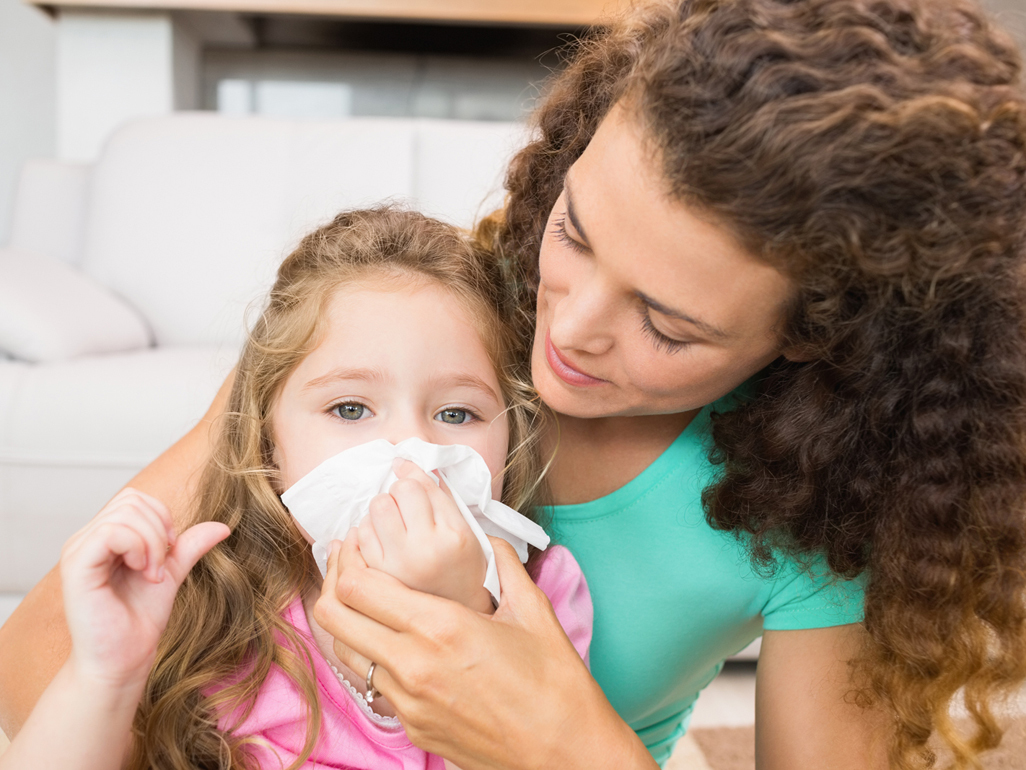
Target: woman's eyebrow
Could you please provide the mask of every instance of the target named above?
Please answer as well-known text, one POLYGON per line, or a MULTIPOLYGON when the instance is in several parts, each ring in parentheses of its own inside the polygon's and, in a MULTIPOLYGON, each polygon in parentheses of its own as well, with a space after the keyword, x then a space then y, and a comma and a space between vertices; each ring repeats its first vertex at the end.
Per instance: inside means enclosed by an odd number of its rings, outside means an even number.
POLYGON ((720 339, 724 339, 729 338, 729 334, 718 328, 684 313, 666 306, 639 291, 635 291, 635 295, 645 304, 657 312, 663 315, 690 323, 709 336, 720 339))
POLYGON ((588 239, 584 229, 580 223, 573 205, 569 179, 568 176, 564 181, 564 191, 566 203, 566 213, 567 217, 582 240, 587 243, 588 239))

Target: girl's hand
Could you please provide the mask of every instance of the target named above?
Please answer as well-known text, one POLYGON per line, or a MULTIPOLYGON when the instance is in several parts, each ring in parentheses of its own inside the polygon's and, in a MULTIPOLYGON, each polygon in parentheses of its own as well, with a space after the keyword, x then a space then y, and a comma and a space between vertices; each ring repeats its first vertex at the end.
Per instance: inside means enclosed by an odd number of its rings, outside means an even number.
POLYGON ((60 570, 66 615, 72 639, 71 659, 77 675, 112 689, 137 686, 146 679, 154 659, 159 637, 166 625, 177 590, 197 560, 230 533, 226 525, 214 522, 199 523, 176 537, 168 509, 161 501, 135 489, 125 488, 83 529, 69 539, 61 551, 60 570))
POLYGON ((414 591, 389 575, 368 567, 353 537, 332 550, 322 594, 313 611, 317 622, 336 638, 335 651, 343 663, 364 677, 372 660, 377 664, 372 682, 392 704, 412 741, 423 749, 442 756, 465 770, 559 768, 618 768, 659 768, 632 730, 618 717, 563 631, 545 594, 533 583, 510 545, 491 537, 503 590, 502 602, 491 618, 449 601, 414 591))
POLYGON ((413 462, 401 461, 396 466, 397 480, 386 494, 379 495, 370 502, 370 514, 364 518, 355 534, 363 558, 368 566, 391 575, 413 589, 456 601, 477 611, 490 613, 493 609, 490 593, 483 586, 487 564, 480 544, 449 494, 413 462))

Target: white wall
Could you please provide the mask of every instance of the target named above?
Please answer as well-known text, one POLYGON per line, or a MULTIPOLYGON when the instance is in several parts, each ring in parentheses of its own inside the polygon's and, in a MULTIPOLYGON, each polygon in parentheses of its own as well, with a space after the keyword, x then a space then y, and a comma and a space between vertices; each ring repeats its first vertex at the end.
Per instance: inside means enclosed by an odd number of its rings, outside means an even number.
POLYGON ((20 0, 0 0, 0 244, 6 243, 8 239, 14 188, 18 171, 23 160, 29 157, 53 157, 55 149, 55 63, 56 23, 38 9, 26 5, 20 0))

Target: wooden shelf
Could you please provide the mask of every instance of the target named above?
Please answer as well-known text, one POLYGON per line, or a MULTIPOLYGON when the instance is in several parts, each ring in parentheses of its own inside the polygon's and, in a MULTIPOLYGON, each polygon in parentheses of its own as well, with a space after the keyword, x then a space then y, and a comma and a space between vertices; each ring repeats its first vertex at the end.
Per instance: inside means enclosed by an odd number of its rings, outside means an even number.
POLYGON ((180 10, 229 12, 253 14, 288 14, 376 20, 542 26, 587 26, 600 22, 606 14, 626 5, 629 0, 162 0, 28 0, 32 4, 50 10, 66 8, 91 8, 135 10, 180 10))

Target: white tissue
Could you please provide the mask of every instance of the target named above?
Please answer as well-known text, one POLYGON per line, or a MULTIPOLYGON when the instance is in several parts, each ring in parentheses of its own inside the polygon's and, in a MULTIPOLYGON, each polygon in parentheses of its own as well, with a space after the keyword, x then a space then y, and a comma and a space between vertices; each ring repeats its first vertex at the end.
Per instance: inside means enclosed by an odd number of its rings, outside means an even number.
POLYGON ((491 497, 491 474, 483 458, 472 448, 462 445, 433 445, 416 438, 411 438, 394 445, 383 438, 356 446, 326 460, 282 494, 282 502, 313 540, 312 551, 322 575, 326 573, 327 559, 331 541, 341 539, 368 514, 371 498, 386 492, 397 479, 392 467, 394 458, 409 459, 430 475, 436 470, 447 485, 460 511, 480 543, 488 562, 484 585, 498 603, 501 594, 493 550, 487 536, 501 537, 515 548, 522 563, 528 559, 528 543, 544 550, 550 540, 539 525, 491 497))

